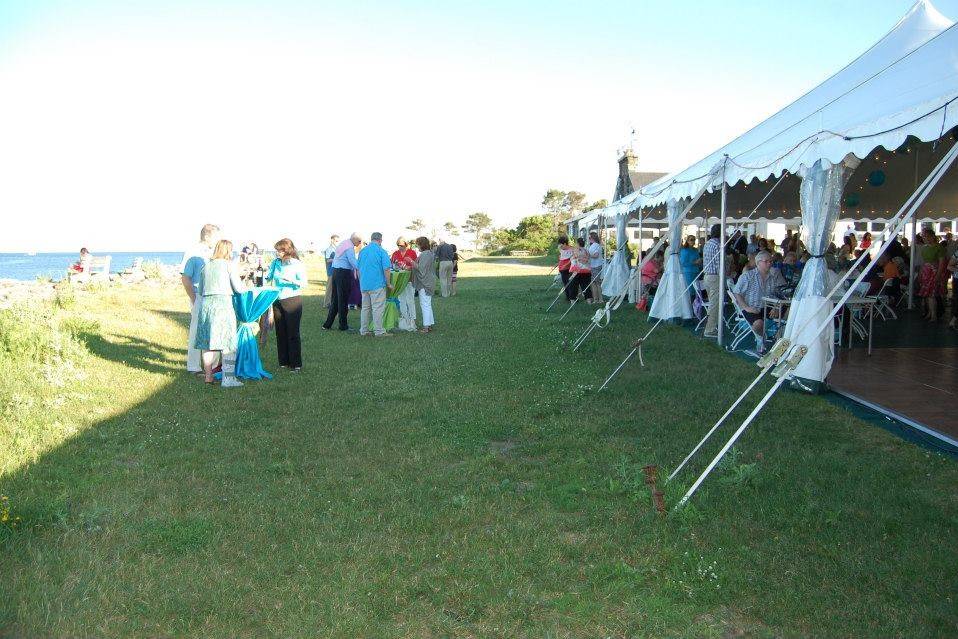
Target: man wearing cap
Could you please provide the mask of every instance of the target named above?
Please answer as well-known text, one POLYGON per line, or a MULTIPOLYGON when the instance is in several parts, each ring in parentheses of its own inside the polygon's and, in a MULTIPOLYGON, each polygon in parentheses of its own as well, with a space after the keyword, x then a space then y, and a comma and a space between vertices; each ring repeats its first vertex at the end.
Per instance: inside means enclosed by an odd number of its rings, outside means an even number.
POLYGON ((360 321, 360 335, 368 335, 371 314, 375 337, 392 336, 383 329, 383 318, 387 296, 387 292, 392 290, 392 286, 389 282, 390 276, 390 256, 382 246, 382 233, 374 232, 368 245, 360 251, 358 260, 359 280, 362 297, 362 301, 360 321))

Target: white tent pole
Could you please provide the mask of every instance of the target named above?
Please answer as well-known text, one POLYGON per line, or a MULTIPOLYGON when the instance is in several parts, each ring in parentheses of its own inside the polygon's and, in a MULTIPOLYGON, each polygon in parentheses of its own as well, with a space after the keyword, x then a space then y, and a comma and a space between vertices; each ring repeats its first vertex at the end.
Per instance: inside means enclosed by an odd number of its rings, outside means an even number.
POLYGON ((725 261, 726 252, 725 248, 726 236, 726 206, 727 188, 725 180, 726 164, 723 162, 722 177, 722 185, 720 215, 720 238, 719 245, 720 249, 719 262, 719 300, 708 300, 713 304, 718 304, 718 315, 717 342, 720 347, 724 344, 724 331, 725 325, 724 316, 726 289, 726 274, 725 261))
MULTIPOLYGON (((638 211, 639 231, 639 249, 638 254, 636 257, 635 268, 639 268, 642 262, 643 256, 643 243, 644 239, 643 230, 643 210, 641 206, 638 211)), ((637 278, 638 283, 637 290, 637 295, 635 303, 641 302, 642 296, 642 287, 641 274, 637 278)))
MULTIPOLYGON (((914 290, 916 247, 915 243, 917 220, 917 215, 911 226, 910 243, 909 252, 910 254, 909 261, 908 301, 907 306, 910 311, 914 308, 914 290)), ((914 175, 914 189, 917 189, 918 185, 919 166, 918 163, 919 145, 916 145, 915 150, 914 175)))
POLYGON ((676 508, 683 506, 694 493, 701 484, 730 448, 734 445, 737 440, 771 398, 775 391, 788 379, 789 375, 787 373, 780 376, 766 395, 752 411, 746 419, 729 440, 723 447, 693 484, 677 505, 676 508))
POLYGON ((910 245, 909 272, 908 295, 908 309, 911 310, 914 308, 914 284, 916 249, 915 242, 917 221, 912 220, 910 238, 910 245))

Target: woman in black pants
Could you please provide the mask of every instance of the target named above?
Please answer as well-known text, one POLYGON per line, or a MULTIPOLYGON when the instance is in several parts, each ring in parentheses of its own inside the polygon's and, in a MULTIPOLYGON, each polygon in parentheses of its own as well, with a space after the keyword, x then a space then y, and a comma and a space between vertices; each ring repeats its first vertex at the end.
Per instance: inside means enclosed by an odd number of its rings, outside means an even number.
POLYGON ((277 256, 272 263, 267 279, 280 290, 279 299, 273 304, 273 310, 277 342, 278 359, 281 367, 289 368, 294 371, 299 371, 302 367, 300 329, 302 313, 302 299, 301 290, 307 283, 306 271, 291 240, 285 237, 274 245, 277 256))

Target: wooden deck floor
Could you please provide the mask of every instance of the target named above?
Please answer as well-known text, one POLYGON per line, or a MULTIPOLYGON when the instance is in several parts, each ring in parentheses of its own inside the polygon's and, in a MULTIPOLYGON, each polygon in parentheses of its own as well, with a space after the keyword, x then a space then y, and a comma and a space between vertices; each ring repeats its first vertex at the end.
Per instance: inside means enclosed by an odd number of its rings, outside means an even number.
POLYGON ((830 385, 837 390, 843 391, 890 410, 958 441, 958 347, 900 347, 878 348, 877 343, 872 355, 868 356, 864 348, 840 349, 828 379, 830 385))

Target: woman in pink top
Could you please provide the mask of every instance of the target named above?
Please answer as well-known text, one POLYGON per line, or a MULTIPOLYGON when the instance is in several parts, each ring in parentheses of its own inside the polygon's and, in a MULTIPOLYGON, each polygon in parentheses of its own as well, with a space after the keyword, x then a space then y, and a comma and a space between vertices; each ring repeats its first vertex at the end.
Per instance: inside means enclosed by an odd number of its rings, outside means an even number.
POLYGON ((658 252, 653 258, 648 260, 643 266, 641 270, 642 286, 650 289, 657 286, 661 277, 662 267, 661 268, 662 253, 658 252))
POLYGON ((583 238, 577 238, 577 245, 572 250, 572 254, 570 272, 573 276, 573 281, 570 286, 571 292, 570 303, 574 301, 578 296, 579 292, 583 292, 585 298, 590 305, 592 302, 592 295, 590 286, 591 278, 590 257, 583 238))

